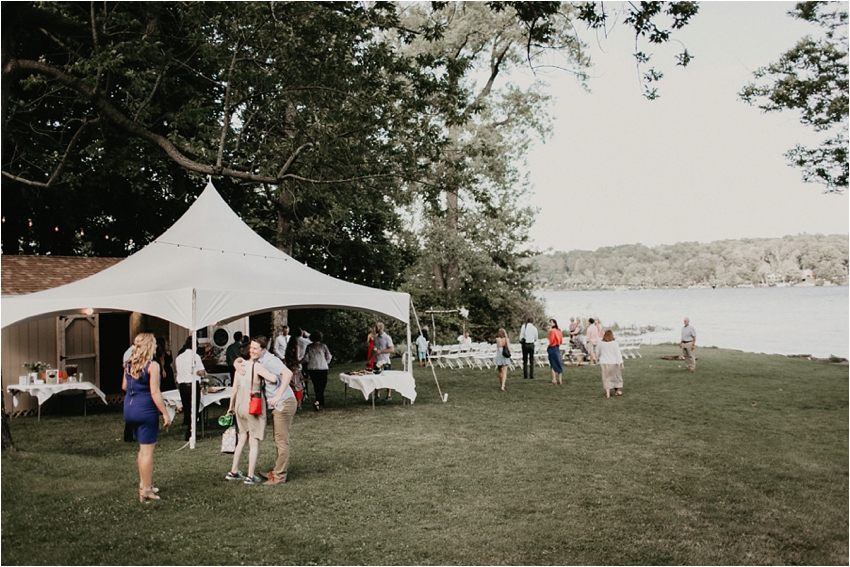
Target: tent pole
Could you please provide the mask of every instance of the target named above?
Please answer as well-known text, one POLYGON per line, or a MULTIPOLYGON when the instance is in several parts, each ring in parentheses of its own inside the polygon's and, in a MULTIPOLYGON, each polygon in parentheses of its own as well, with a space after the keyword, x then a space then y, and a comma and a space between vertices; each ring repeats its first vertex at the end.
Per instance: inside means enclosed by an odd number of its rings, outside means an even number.
POLYGON ((192 330, 191 328, 193 350, 192 363, 191 402, 192 406, 191 411, 191 426, 190 449, 195 449, 196 442, 197 404, 197 389, 196 385, 197 377, 196 361, 197 345, 197 334, 195 329, 196 321, 196 290, 194 287, 192 290, 192 330))
MULTIPOLYGON (((445 397, 441 390, 434 366, 430 356, 426 356, 426 359, 432 371, 433 376, 438 390, 438 394, 442 402, 445 403, 446 401, 447 393, 445 397)), ((411 304, 416 322, 420 332, 421 332, 421 325, 418 318, 412 299, 411 300, 411 304)), ((432 321, 433 319, 433 312, 432 314, 432 321)))
POLYGON ((412 374, 412 367, 413 369, 411 354, 411 327, 408 322, 407 329, 407 362, 405 366, 405 371, 412 374))

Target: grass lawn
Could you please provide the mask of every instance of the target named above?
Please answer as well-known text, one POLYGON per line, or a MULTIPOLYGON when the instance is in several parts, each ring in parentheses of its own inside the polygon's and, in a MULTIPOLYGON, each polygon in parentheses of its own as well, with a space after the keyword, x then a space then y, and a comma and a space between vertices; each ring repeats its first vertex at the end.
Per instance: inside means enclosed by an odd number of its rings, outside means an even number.
MULTIPOLYGON (((140 505, 137 496, 136 444, 124 443, 121 411, 90 412, 88 416, 12 419, 12 432, 18 451, 2 455, 2 564, 472 564, 848 564, 848 367, 830 363, 699 347, 696 374, 660 357, 679 353, 672 344, 640 349, 644 358, 626 361, 624 396, 605 400, 598 367, 565 368, 564 386, 548 386, 549 368, 537 368, 534 380, 523 380, 521 370, 509 373, 507 392, 499 392, 495 370, 437 370, 448 404, 441 403, 430 370, 416 368, 418 398, 414 406, 379 402, 376 411, 354 390, 343 406, 343 385, 334 376, 353 365, 332 368, 326 411, 303 410, 294 419, 289 483, 274 488, 224 481, 232 457, 220 453, 220 430, 213 420, 195 451, 182 450, 182 426, 161 434, 155 456, 155 484, 161 488, 162 501, 140 505)), ((270 425, 261 448, 259 471, 270 468, 274 453, 270 425)))

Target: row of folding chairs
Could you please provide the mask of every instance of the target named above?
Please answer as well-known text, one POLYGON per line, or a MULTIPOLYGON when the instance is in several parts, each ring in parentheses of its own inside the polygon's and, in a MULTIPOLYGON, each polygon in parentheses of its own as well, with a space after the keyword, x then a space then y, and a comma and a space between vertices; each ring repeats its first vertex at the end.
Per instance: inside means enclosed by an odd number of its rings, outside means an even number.
POLYGON ((639 351, 641 344, 639 337, 633 337, 631 338, 625 338, 619 341, 620 348, 623 358, 643 358, 639 351))
POLYGON ((454 344, 450 345, 431 345, 428 356, 432 363, 442 368, 480 368, 493 368, 496 351, 496 345, 492 343, 482 342, 469 345, 454 344))

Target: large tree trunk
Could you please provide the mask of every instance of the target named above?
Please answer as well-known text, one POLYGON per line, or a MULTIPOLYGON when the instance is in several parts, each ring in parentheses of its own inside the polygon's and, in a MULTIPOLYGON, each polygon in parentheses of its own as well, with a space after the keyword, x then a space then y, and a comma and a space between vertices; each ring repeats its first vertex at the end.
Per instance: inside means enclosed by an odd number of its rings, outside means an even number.
MULTIPOLYGON (((278 212, 276 238, 276 247, 283 252, 290 255, 292 251, 291 234, 291 228, 292 224, 286 214, 292 209, 292 193, 281 188, 278 188, 278 212)), ((284 326, 288 326, 288 309, 272 310, 273 336, 270 341, 271 342, 282 333, 284 326)))
MULTIPOLYGON (((447 289, 451 291, 455 291, 460 289, 458 262, 456 256, 456 251, 453 246, 448 246, 445 261, 445 271, 437 259, 434 266, 435 288, 439 290, 447 289)), ((458 188, 451 186, 446 188, 446 226, 452 237, 457 236, 459 215, 458 202, 458 188)), ((453 148, 446 154, 452 170, 456 165, 459 159, 459 139, 460 131, 458 127, 452 126, 449 132, 449 138, 454 141, 453 148)), ((455 242, 456 238, 450 238, 451 242, 455 242)), ((451 174, 447 178, 452 179, 451 174)))
MULTIPOLYGON (((456 251, 454 247, 450 247, 448 257, 446 263, 445 279, 446 287, 449 291, 458 291, 460 287, 458 260, 456 256, 456 251)), ((456 237, 458 230, 458 194, 456 189, 449 189, 447 192, 447 210, 446 221, 447 227, 452 235, 456 237)))

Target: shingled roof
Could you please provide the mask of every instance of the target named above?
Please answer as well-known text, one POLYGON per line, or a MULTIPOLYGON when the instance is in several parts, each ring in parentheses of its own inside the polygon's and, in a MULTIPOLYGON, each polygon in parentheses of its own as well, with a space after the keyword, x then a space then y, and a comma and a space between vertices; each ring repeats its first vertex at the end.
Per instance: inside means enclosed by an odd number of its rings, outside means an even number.
POLYGON ((3 255, 0 259, 0 286, 2 290, 2 295, 20 295, 32 293, 56 287, 79 280, 97 273, 125 259, 121 258, 47 256, 3 255))

